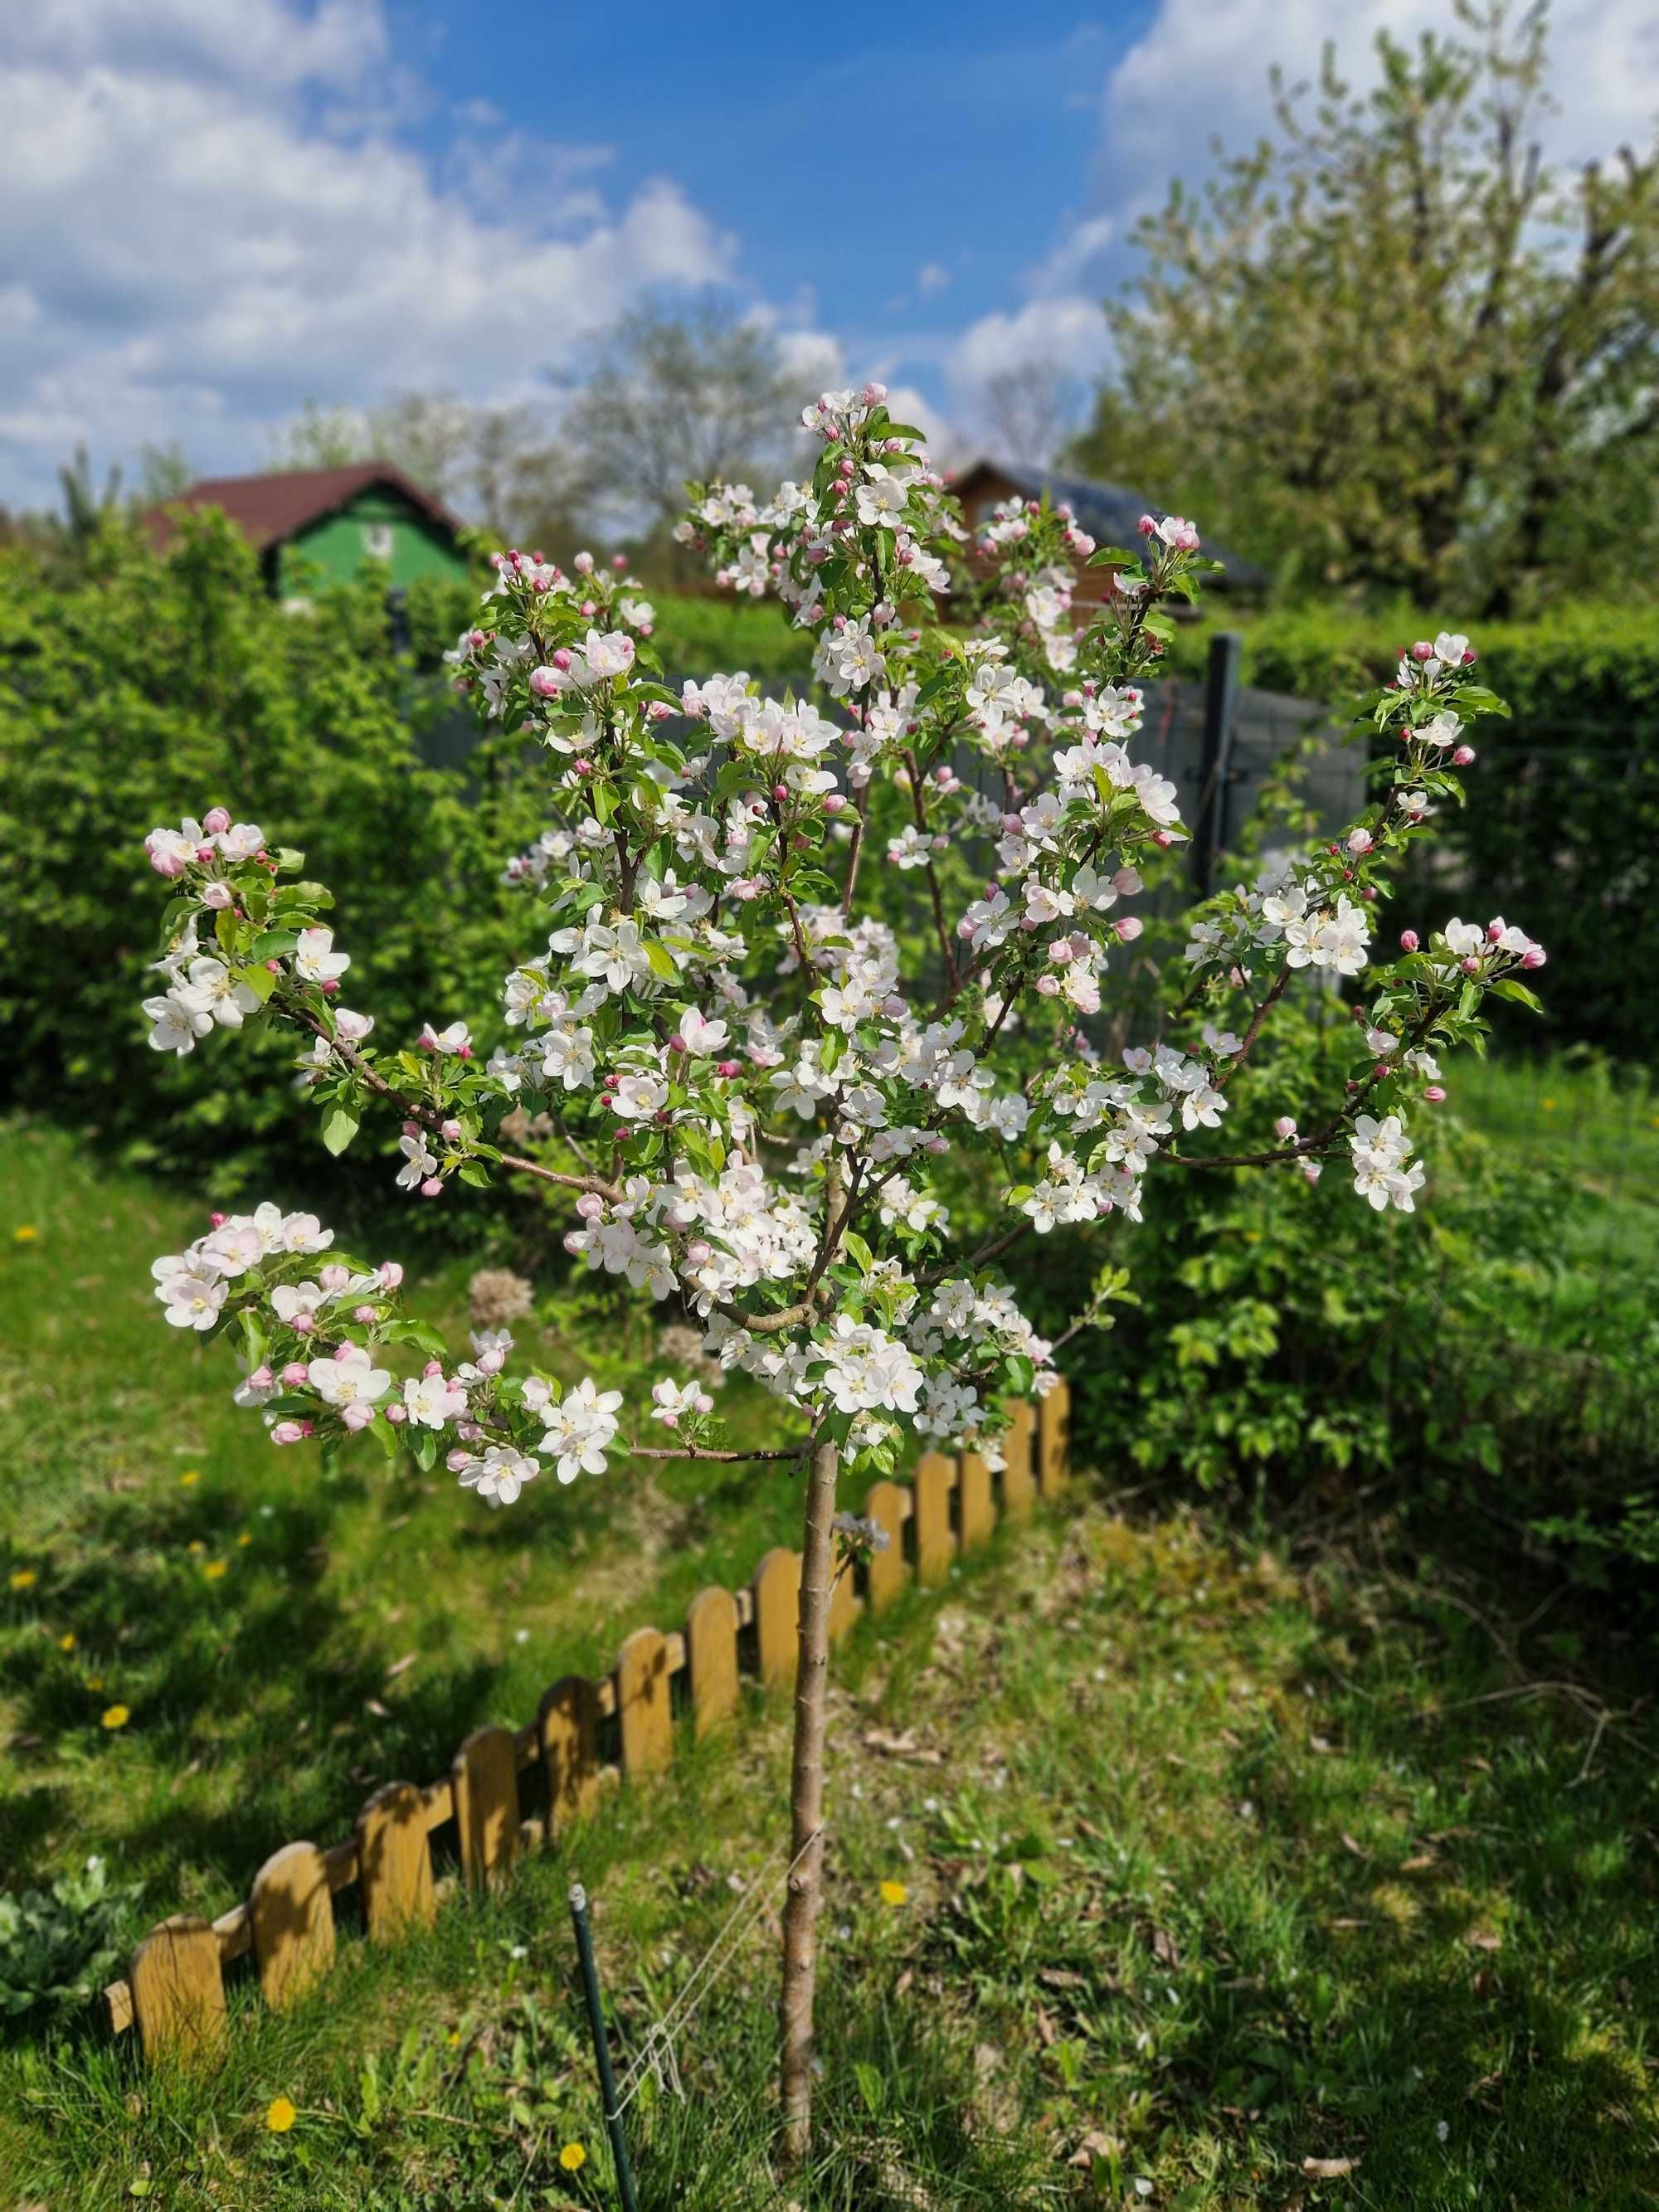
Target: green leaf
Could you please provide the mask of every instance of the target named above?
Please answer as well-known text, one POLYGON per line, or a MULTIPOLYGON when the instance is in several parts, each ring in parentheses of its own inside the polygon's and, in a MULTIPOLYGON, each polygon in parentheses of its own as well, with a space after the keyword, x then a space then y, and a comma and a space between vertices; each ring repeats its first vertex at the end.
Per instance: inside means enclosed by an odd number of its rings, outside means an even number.
POLYGON ((354 1106, 336 1100, 325 1110, 321 1126, 322 1142, 331 1155, 338 1156, 349 1146, 360 1126, 358 1115, 354 1106))
POLYGON ((666 981, 672 981, 677 974, 676 965, 666 947, 656 939, 644 939, 643 944, 648 962, 654 974, 666 981))
POLYGON ((238 984, 245 986, 257 997, 262 1005, 268 1001, 277 981, 276 975, 263 962, 240 968, 235 972, 235 980, 238 984))

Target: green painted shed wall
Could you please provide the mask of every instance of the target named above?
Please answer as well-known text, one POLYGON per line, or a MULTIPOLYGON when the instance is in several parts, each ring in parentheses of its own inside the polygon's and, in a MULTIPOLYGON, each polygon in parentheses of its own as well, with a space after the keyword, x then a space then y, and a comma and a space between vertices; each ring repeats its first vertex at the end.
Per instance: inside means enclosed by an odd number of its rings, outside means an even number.
POLYGON ((320 569, 329 580, 354 580, 370 557, 365 532, 377 525, 392 528, 390 565, 392 588, 401 588, 425 575, 465 578, 469 572, 466 559, 447 534, 386 487, 370 487, 337 513, 305 528, 278 550, 277 585, 280 596, 303 595, 307 584, 306 568, 320 569))

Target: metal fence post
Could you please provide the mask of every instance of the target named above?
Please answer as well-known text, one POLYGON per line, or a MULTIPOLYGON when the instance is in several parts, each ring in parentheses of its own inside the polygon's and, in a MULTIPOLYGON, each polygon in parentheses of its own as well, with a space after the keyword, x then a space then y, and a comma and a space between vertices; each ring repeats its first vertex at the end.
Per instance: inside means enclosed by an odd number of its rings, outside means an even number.
POLYGON ((1192 829, 1192 874, 1200 896, 1207 896, 1212 890, 1216 855, 1224 848, 1229 830, 1228 800, 1237 700, 1240 684, 1243 639, 1238 633, 1220 632, 1211 639, 1206 680, 1202 757, 1200 768, 1199 797, 1192 829))
POLYGON ((581 1882, 574 1882, 568 1896, 601 2090, 605 2124, 611 2148, 623 2212, 639 2212, 610 2052, 585 1890, 581 1882))

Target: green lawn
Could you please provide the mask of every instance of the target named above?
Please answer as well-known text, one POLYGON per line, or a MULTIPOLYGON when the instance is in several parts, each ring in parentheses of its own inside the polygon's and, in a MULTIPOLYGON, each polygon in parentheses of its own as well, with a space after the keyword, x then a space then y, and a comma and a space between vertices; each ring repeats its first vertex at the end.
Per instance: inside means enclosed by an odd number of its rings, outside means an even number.
MULTIPOLYGON (((1084 1501, 848 1644, 835 1719, 833 1887, 827 1911, 821 2165, 789 2198, 805 2208, 1186 2206, 1637 2208, 1659 2191, 1659 2124, 1650 2032, 1659 2009, 1650 1838, 1658 1813, 1651 1741, 1604 1738, 1558 1700, 1517 1697, 1466 1595, 1325 1562, 1303 1575, 1179 1517, 1134 1528, 1084 1501), (1304 2160, 1346 2163, 1321 2179, 1304 2160)), ((137 2180, 171 2208, 601 2205, 610 2198, 562 1901, 574 1868, 596 1891, 603 1956, 626 2041, 663 2008, 783 1830, 784 1723, 775 1708, 618 1806, 488 1907, 453 1903, 428 1937, 390 1954, 350 1941, 325 1990, 281 2021, 240 1990, 230 2058, 206 2081, 142 2075, 130 2055, 82 2040, 24 2051, 0 2073, 0 2150, 55 2209, 123 2205, 137 2180), (264 2116, 279 2095, 299 2110, 291 2132, 270 2134, 264 2116), (555 2164, 569 2142, 590 2154, 574 2178, 555 2164)), ((648 2097, 633 2113, 646 2204, 730 2212, 784 2203, 767 2158, 775 1925, 762 1923, 680 2045, 688 2101, 648 2097)))
MULTIPOLYGON (((268 1850, 293 1837, 337 1838, 368 1791, 388 1778, 431 1779, 469 1729, 489 1719, 528 1720, 546 1683, 565 1670, 604 1671, 623 1635, 650 1620, 675 1627, 698 1587, 744 1582, 767 1547, 799 1537, 793 1477, 764 1467, 617 1465, 605 1481, 540 1482, 510 1510, 492 1513, 439 1468, 427 1478, 361 1445, 350 1470, 329 1480, 313 1452, 272 1449, 256 1415, 233 1406, 231 1356, 167 1328, 150 1292, 149 1262, 201 1231, 185 1206, 132 1178, 99 1176, 69 1139, 33 1125, 0 1130, 0 1452, 9 1477, 0 1560, 0 1865, 40 1876, 101 1852, 146 1885, 154 1905, 221 1911, 238 1898, 268 1850), (101 1725, 112 1707, 131 1716, 118 1731, 101 1725)), ((636 1404, 657 1343, 653 1323, 579 1293, 547 1303, 548 1328, 518 1323, 520 1341, 559 1370, 628 1385, 636 1404)), ((465 1345, 467 1266, 459 1263, 416 1286, 414 1307, 465 1345)), ((720 1398, 741 1439, 777 1441, 776 1405, 739 1378, 720 1398)))
MULTIPOLYGON (((1652 1836, 1659 1826, 1659 1735, 1642 1707, 1646 1653, 1508 1574, 1407 1567, 1376 1547, 1282 1555, 1179 1511, 1128 1520, 1108 1477, 1079 1476, 1070 1504, 843 1646, 836 1699, 818 2166, 785 2189, 769 2165, 775 1923, 763 1919, 681 2044, 686 2101, 649 2094, 633 2112, 645 2204, 714 2212, 902 2212, 961 2207, 1634 2208, 1659 2202, 1658 1957, 1652 1836), (1569 1677, 1601 1686, 1615 1722, 1599 1735, 1583 1701, 1540 1686, 1569 1677)), ((740 1578, 796 1519, 786 1477, 705 1468, 534 1489, 512 1514, 491 1515, 445 1480, 363 1468, 331 1481, 230 1405, 224 1365, 165 1328, 149 1294, 148 1261, 193 1232, 184 1209, 137 1182, 99 1177, 67 1139, 16 1127, 0 1134, 0 1431, 14 1480, 0 1589, 0 1834, 10 1888, 104 1854, 118 1881, 143 1885, 127 1933, 173 1906, 222 1911, 279 1841, 335 1838, 377 1782, 435 1775, 472 1723, 529 1716, 547 1680, 604 1661, 629 1627, 675 1623, 700 1583, 740 1578)), ((271 2018, 238 1969, 229 2057, 205 2078, 143 2071, 132 2048, 82 2028, 0 2045, 0 2211, 108 2212, 145 2198, 176 2211, 588 2206, 613 2203, 574 1988, 563 1887, 578 1870, 595 1891, 604 1961, 625 2041, 662 2009, 786 1830, 787 1713, 751 1693, 740 1725, 652 1788, 629 1792, 488 1905, 454 1899, 427 1936, 383 1952, 345 1932, 335 1974, 293 2014, 271 2018), (276 2098, 298 2110, 286 2133, 264 2125, 276 2098)), ((561 1297, 545 1308, 559 1363, 637 1383, 650 1344, 605 1362, 619 1316, 561 1297)), ((421 1287, 422 1310, 455 1322, 468 1270, 457 1265, 421 1287)), ((772 1411, 746 1400, 733 1425, 758 1436, 772 1411)))

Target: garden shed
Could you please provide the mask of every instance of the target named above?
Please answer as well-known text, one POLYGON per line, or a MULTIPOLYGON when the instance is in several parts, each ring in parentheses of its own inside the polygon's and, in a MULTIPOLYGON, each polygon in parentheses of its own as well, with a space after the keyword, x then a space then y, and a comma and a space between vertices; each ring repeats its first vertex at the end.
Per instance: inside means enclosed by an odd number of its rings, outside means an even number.
POLYGON ((154 514, 153 522, 164 536, 178 507, 220 510, 240 528, 259 555, 271 591, 284 599, 304 597, 308 573, 319 571, 330 581, 355 578, 367 559, 386 562, 394 591, 428 575, 464 579, 469 565, 459 539, 463 525, 434 496, 389 463, 373 461, 349 465, 202 480, 154 514))

